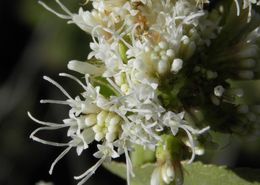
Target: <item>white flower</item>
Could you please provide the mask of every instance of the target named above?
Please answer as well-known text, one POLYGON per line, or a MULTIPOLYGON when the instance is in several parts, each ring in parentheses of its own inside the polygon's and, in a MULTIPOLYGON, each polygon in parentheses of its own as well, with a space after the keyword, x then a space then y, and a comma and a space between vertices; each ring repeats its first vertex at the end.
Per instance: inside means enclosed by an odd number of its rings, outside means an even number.
POLYGON ((208 4, 209 2, 209 0, 195 0, 197 4, 197 7, 198 5, 201 9, 202 8, 204 4, 208 4))
MULTIPOLYGON (((243 0, 242 3, 243 4, 242 9, 247 9, 248 7, 248 21, 252 20, 251 19, 252 13, 252 8, 253 4, 258 5, 256 6, 260 6, 260 1, 258 0, 243 0)), ((240 1, 238 0, 234 0, 237 8, 237 16, 241 15, 240 14, 240 1)))
MULTIPOLYGON (((149 86, 146 86, 151 90, 144 91, 145 89, 140 88, 135 95, 133 92, 131 95, 123 96, 119 99, 115 97, 107 99, 100 94, 100 87, 94 87, 90 84, 88 75, 85 76, 87 86, 72 75, 61 73, 60 76, 64 76, 72 79, 79 83, 84 88, 84 93, 81 94, 82 98, 78 96, 74 99, 70 96, 64 88, 56 82, 48 77, 43 78, 56 86, 69 99, 65 101, 55 100, 41 100, 41 103, 52 103, 69 105, 71 108, 69 112, 69 118, 64 120, 62 124, 53 123, 40 121, 29 115, 34 121, 44 126, 37 129, 29 136, 36 141, 53 146, 67 147, 53 162, 50 169, 50 175, 52 172, 54 167, 59 160, 73 148, 75 147, 78 155, 79 155, 95 140, 102 143, 98 145, 99 151, 93 155, 101 159, 91 168, 76 179, 82 179, 78 184, 83 184, 103 162, 118 157, 120 153, 114 152, 114 147, 121 148, 124 150, 124 154, 127 156, 128 152, 132 148, 126 146, 126 142, 134 144, 140 144, 146 147, 154 150, 160 138, 156 130, 159 126, 156 120, 160 118, 164 110, 156 99, 154 94, 150 94, 154 89, 149 86), (67 143, 58 143, 41 139, 35 136, 36 133, 43 130, 56 130, 67 127, 68 128, 67 135, 71 140, 67 143), (132 96, 137 100, 131 102, 128 98, 133 100, 132 96), (128 112, 132 114, 127 115, 128 112)), ((133 175, 130 158, 126 157, 126 161, 128 166, 128 173, 133 175)), ((130 175, 128 175, 128 182, 130 178, 130 175)))
POLYGON ((215 96, 220 97, 222 96, 225 90, 223 86, 219 85, 214 88, 214 92, 215 96))
POLYGON ((183 60, 179 59, 174 59, 171 67, 171 71, 175 73, 179 72, 182 68, 183 64, 183 60))
MULTIPOLYGON (((41 103, 52 103, 63 104, 71 106, 69 113, 70 118, 63 120, 64 124, 59 124, 47 122, 40 121, 36 119, 29 114, 30 118, 36 122, 44 126, 37 129, 32 133, 30 137, 35 140, 42 143, 51 145, 56 146, 68 146, 57 158, 53 163, 50 170, 51 174, 55 165, 71 148, 76 147, 77 153, 79 156, 83 150, 87 149, 89 144, 96 140, 101 141, 101 139, 107 141, 108 145, 117 138, 120 132, 120 128, 119 124, 122 119, 114 113, 109 112, 106 104, 110 102, 108 101, 101 100, 105 103, 99 103, 101 99, 105 98, 99 94, 99 87, 94 88, 88 81, 88 75, 86 78, 87 86, 74 77, 70 75, 66 74, 61 74, 61 76, 65 76, 71 78, 75 80, 82 86, 85 91, 82 95, 84 99, 83 101, 78 97, 74 99, 56 82, 48 77, 43 78, 55 85, 57 87, 69 98, 67 101, 49 100, 42 100, 41 103), (43 130, 54 130, 63 128, 68 126, 67 136, 72 139, 67 143, 58 143, 44 140, 39 138, 35 136, 36 133, 43 130), (97 139, 97 132, 96 125, 107 124, 105 127, 104 133, 106 137, 104 138, 97 139), (108 111, 105 117, 100 116, 104 111, 108 111)), ((106 156, 110 155, 108 153, 106 156)))
POLYGON ((78 27, 85 31, 89 33, 91 33, 93 29, 94 28, 100 24, 98 23, 102 21, 101 15, 99 14, 95 11, 91 12, 87 11, 84 11, 81 7, 78 12, 78 14, 72 14, 71 21, 71 22, 75 23, 78 27))
POLYGON ((194 160, 196 152, 195 151, 194 136, 200 135, 210 129, 208 128, 210 127, 206 127, 200 130, 195 129, 190 125, 183 119, 185 113, 183 112, 176 114, 173 112, 168 111, 163 117, 162 122, 164 124, 171 129, 171 131, 174 136, 178 133, 179 129, 183 129, 187 135, 190 144, 189 148, 190 146, 192 153, 192 155, 188 163, 190 163, 194 160))
POLYGON ((99 151, 94 154, 95 157, 100 159, 95 165, 90 168, 85 172, 82 175, 78 176, 73 177, 77 180, 81 180, 80 181, 77 185, 81 185, 85 183, 96 171, 100 165, 102 165, 103 162, 111 160, 111 158, 115 158, 119 157, 119 155, 118 153, 114 151, 114 148, 112 144, 107 144, 103 145, 99 145, 97 146, 99 150, 99 151))
MULTIPOLYGON (((192 155, 190 162, 192 162, 196 153, 196 136, 206 131, 209 127, 198 130, 184 120, 184 112, 176 113, 164 108, 159 98, 160 83, 169 75, 177 75, 184 66, 184 62, 189 61, 197 49, 210 43, 210 39, 214 38, 214 34, 208 34, 206 30, 215 31, 217 23, 209 19, 206 11, 196 6, 208 2, 207 0, 203 1, 179 0, 181 1, 133 0, 129 1, 125 0, 91 0, 94 9, 87 11, 80 7, 78 13, 72 13, 57 0, 56 1, 66 14, 61 14, 51 9, 44 3, 40 2, 44 7, 58 16, 75 24, 86 32, 91 34, 93 41, 90 45, 91 51, 88 56, 91 62, 82 62, 74 60, 69 62, 68 68, 84 75, 86 83, 83 83, 74 76, 63 73, 59 75, 73 79, 83 88, 83 92, 74 98, 60 85, 48 77, 43 78, 57 87, 66 96, 67 100, 42 100, 41 103, 52 103, 70 106, 67 119, 63 119, 63 124, 52 123, 40 121, 29 115, 34 121, 44 126, 37 129, 31 134, 31 138, 42 143, 57 146, 63 146, 67 147, 57 158, 53 163, 50 170, 50 174, 56 164, 71 148, 76 148, 78 156, 93 143, 97 143, 98 152, 94 153, 94 157, 99 158, 98 162, 81 175, 74 178, 80 181, 78 185, 85 183, 102 163, 114 159, 125 153, 127 168, 127 181, 129 185, 131 176, 134 176, 129 153, 136 144, 154 151, 161 140, 161 134, 166 131, 171 131, 172 135, 176 136, 181 128, 186 133, 188 140, 185 144, 191 149, 192 155), (54 130, 67 127, 67 135, 71 140, 67 143, 58 143, 44 140, 34 136, 38 132, 44 130, 54 130), (114 94, 108 97, 101 94, 102 86, 108 87, 114 94), (99 82, 100 86, 94 86, 92 81, 99 82), (95 81, 97 77, 102 78, 102 81, 95 81)), ((152 185, 158 185, 158 174, 167 185, 175 179, 175 172, 169 160, 159 168, 154 171, 151 181, 152 185)))
POLYGON ((153 172, 151 177, 151 181, 150 185, 160 185, 161 183, 161 179, 165 184, 169 184, 174 180, 175 176, 175 173, 173 165, 171 162, 172 161, 167 160, 163 165, 159 166, 156 167, 153 172))

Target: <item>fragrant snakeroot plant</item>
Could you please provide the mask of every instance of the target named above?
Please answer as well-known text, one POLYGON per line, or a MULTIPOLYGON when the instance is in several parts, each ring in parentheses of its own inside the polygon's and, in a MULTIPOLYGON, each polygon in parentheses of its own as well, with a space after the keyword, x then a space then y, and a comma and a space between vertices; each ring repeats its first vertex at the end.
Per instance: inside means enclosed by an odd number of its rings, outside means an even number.
POLYGON ((88 60, 83 62, 75 60, 68 62, 68 68, 79 73, 84 77, 84 82, 69 74, 61 73, 60 76, 74 80, 82 89, 78 96, 72 97, 59 83, 48 77, 43 77, 58 89, 65 95, 65 100, 55 100, 43 99, 40 103, 51 103, 69 106, 68 117, 61 123, 53 123, 38 120, 28 113, 29 117, 42 126, 34 131, 30 136, 33 140, 46 144, 66 148, 52 163, 49 173, 51 174, 57 162, 67 153, 75 147, 78 156, 91 145, 96 145, 98 150, 92 155, 100 160, 81 175, 75 177, 79 185, 84 184, 102 164, 124 155, 127 169, 127 184, 131 185, 131 179, 135 177, 134 168, 137 164, 131 155, 141 146, 144 155, 148 151, 154 157, 143 160, 147 163, 154 163, 155 167, 150 179, 151 185, 170 184, 183 185, 183 176, 182 163, 192 163, 196 155, 202 155, 204 151, 204 145, 211 142, 209 130, 227 133, 251 133, 256 130, 257 117, 260 112, 260 106, 243 104, 243 89, 233 87, 230 81, 239 80, 250 80, 259 78, 259 54, 260 40, 259 23, 260 17, 254 9, 260 2, 255 0, 222 0, 212 3, 207 0, 92 0, 85 2, 93 5, 91 10, 80 7, 78 13, 73 13, 58 0, 56 0, 62 11, 54 10, 42 1, 38 2, 48 10, 69 23, 77 25, 81 29, 92 36, 93 40, 90 44, 91 51, 88 56, 88 60), (35 135, 39 132, 45 130, 67 129, 68 143, 59 143, 42 139, 35 135))

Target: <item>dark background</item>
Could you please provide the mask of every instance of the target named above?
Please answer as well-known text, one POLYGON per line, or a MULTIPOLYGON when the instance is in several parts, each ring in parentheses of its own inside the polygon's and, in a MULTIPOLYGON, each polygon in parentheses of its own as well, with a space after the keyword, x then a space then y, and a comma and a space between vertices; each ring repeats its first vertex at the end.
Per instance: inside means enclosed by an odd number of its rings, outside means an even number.
MULTIPOLYGON (((41 120, 50 121, 60 123, 62 119, 66 118, 68 107, 56 105, 40 105, 39 100, 44 98, 57 99, 61 99, 65 98, 57 89, 42 79, 43 74, 49 76, 60 82, 73 96, 81 92, 77 85, 68 80, 58 77, 58 72, 67 72, 66 66, 68 61, 74 59, 81 60, 85 60, 89 51, 88 45, 90 37, 74 25, 68 25, 65 20, 61 20, 54 15, 48 12, 43 8, 35 0, 2 0, 0 3, 0 14, 1 24, 0 28, 1 38, 1 48, 0 57, 1 61, 0 74, 0 185, 32 185, 41 180, 54 182, 55 185, 68 185, 77 184, 72 177, 82 173, 91 165, 95 163, 95 159, 91 156, 91 152, 95 151, 95 147, 90 148, 89 152, 85 152, 78 158, 74 149, 60 161, 57 165, 52 176, 48 174, 49 168, 52 162, 59 154, 64 149, 40 144, 29 139, 30 133, 39 126, 27 117, 27 111, 30 111, 33 115, 41 120)), ((217 151, 207 151, 206 155, 201 159, 208 163, 225 164, 231 167, 249 167, 256 168, 260 167, 259 153, 260 149, 259 138, 254 138, 231 136, 223 135, 216 133, 215 138, 221 145, 217 151)), ((95 175, 89 180, 87 184, 124 184, 124 182, 103 169, 99 169, 95 175)), ((51 133, 42 133, 41 136, 49 140, 58 141, 66 141, 65 132, 60 131, 51 133)), ((260 99, 256 92, 260 90, 258 83, 242 84, 248 88, 247 93, 252 99, 252 101, 260 99)), ((76 12, 80 1, 68 1, 63 1, 72 11, 76 12)), ((55 8, 59 10, 53 1, 46 1, 55 8)))

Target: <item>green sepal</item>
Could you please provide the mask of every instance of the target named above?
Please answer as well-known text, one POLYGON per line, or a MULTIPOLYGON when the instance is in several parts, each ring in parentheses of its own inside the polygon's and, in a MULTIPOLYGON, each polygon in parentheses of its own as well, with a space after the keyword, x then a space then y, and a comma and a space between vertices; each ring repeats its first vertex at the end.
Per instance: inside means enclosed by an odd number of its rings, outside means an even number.
POLYGON ((105 78, 101 77, 93 77, 92 79, 91 77, 91 82, 92 82, 94 86, 100 86, 100 92, 103 96, 109 98, 107 97, 113 96, 117 96, 119 95, 117 91, 113 88, 105 78))
POLYGON ((162 138, 162 142, 160 143, 159 144, 156 149, 156 157, 158 161, 164 161, 169 160, 173 162, 174 161, 180 161, 180 160, 182 153, 182 145, 181 141, 174 136, 172 135, 162 135, 161 138, 162 138))
POLYGON ((128 49, 124 43, 120 42, 118 43, 119 47, 118 45, 119 49, 118 47, 120 55, 120 56, 124 63, 127 63, 128 61, 126 53, 128 49))

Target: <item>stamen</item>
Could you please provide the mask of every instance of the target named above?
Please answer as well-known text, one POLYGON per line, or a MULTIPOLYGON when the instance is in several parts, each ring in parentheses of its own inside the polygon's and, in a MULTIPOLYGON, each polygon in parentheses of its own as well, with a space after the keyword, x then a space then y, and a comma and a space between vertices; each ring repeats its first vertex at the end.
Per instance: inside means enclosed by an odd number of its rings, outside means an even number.
POLYGON ((195 155, 195 147, 192 135, 191 134, 188 130, 187 128, 186 130, 186 127, 182 125, 178 126, 181 128, 186 132, 189 139, 191 145, 192 155, 189 161, 188 160, 188 164, 192 163, 194 161, 195 155))
POLYGON ((133 84, 131 79, 130 78, 129 74, 127 73, 125 73, 126 75, 127 82, 130 88, 132 89, 133 88, 133 84))
POLYGON ((35 134, 39 131, 44 130, 54 130, 58 128, 48 127, 41 127, 35 130, 35 131, 31 133, 30 138, 34 140, 35 141, 39 142, 43 144, 49 145, 57 147, 60 147, 69 146, 69 143, 60 143, 49 141, 44 140, 39 138, 33 135, 35 134))
POLYGON ((118 110, 120 109, 117 109, 113 111, 118 114, 125 122, 126 124, 130 124, 131 125, 130 121, 128 119, 125 114, 120 111, 118 110))
POLYGON ((159 127, 158 122, 155 122, 152 124, 147 125, 147 129, 148 127, 149 129, 154 127, 158 125, 159 127))
POLYGON ((71 150, 72 146, 70 146, 66 148, 54 161, 51 165, 49 172, 50 176, 51 175, 55 166, 60 159, 61 159, 71 150))
POLYGON ((65 19, 71 19, 71 16, 66 15, 62 14, 59 13, 54 10, 47 5, 43 2, 42 1, 38 1, 38 3, 44 7, 46 9, 60 18, 65 19))
POLYGON ((192 23, 192 20, 198 17, 200 17, 206 14, 202 11, 200 11, 184 18, 183 23, 190 24, 192 23))
POLYGON ((248 11, 248 15, 247 22, 250 22, 252 15, 252 5, 253 4, 249 3, 249 8, 248 6, 249 10, 248 11))
POLYGON ((39 101, 41 102, 39 103, 46 104, 44 103, 56 104, 67 105, 71 105, 71 102, 65 101, 60 100, 62 101, 59 100, 51 100, 43 99, 39 101))
POLYGON ((200 130, 195 129, 190 126, 186 124, 185 123, 185 127, 191 132, 196 135, 199 135, 209 130, 211 128, 208 126, 200 130))
POLYGON ((85 74, 85 79, 87 86, 91 86, 89 79, 90 74, 89 76, 89 74, 85 74))
MULTIPOLYGON (((100 80, 94 79, 93 78, 93 82, 97 82, 99 84, 104 86, 108 88, 116 94, 114 95, 119 95, 119 92, 118 94, 117 90, 114 89, 111 85, 104 82, 100 80)), ((108 102, 108 103, 103 106, 106 106, 114 103, 112 102, 108 102)), ((119 99, 123 97, 118 97, 120 98, 116 98, 119 99)))
POLYGON ((240 8, 238 0, 234 0, 235 2, 236 7, 237 11, 237 16, 241 15, 240 14, 240 8))
MULTIPOLYGON (((135 24, 131 32, 131 39, 134 47, 136 45, 135 34, 136 28, 141 25, 138 24, 135 24)), ((133 46, 129 47, 132 48, 132 47, 133 46)))
POLYGON ((57 3, 62 9, 63 10, 69 15, 72 16, 72 14, 62 3, 58 0, 56 0, 57 3))
MULTIPOLYGON (((130 26, 129 28, 120 34, 121 38, 120 40, 129 48, 132 48, 132 45, 131 45, 126 41, 122 38, 129 33, 131 32, 129 31, 133 31, 131 30, 135 27, 134 26, 130 26)), ((123 28, 125 25, 125 24, 121 27, 123 28)), ((121 31, 120 28, 119 30, 121 31)))
POLYGON ((210 126, 208 126, 198 131, 198 133, 199 135, 204 133, 208 131, 209 129, 210 131, 210 126))
POLYGON ((99 33, 95 30, 97 30, 97 28, 102 28, 102 26, 100 25, 98 25, 96 26, 92 29, 91 34, 92 39, 94 42, 94 43, 98 45, 98 43, 95 37, 95 32, 99 33))
POLYGON ((114 89, 118 91, 122 96, 123 94, 123 93, 119 87, 113 82, 114 81, 109 78, 106 78, 107 80, 114 89))
POLYGON ((141 125, 144 130, 147 134, 151 136, 158 141, 162 140, 161 139, 161 137, 156 134, 145 125, 141 122, 141 125))
POLYGON ((123 108, 125 109, 121 109, 123 110, 131 112, 140 113, 148 113, 146 114, 152 113, 151 110, 143 109, 135 109, 127 108, 123 108))
POLYGON ((67 77, 75 81, 80 85, 82 86, 84 90, 87 90, 87 88, 79 79, 72 75, 65 73, 60 73, 59 76, 67 77))
POLYGON ((66 127, 69 125, 59 124, 54 123, 50 122, 47 122, 41 121, 37 119, 30 114, 30 112, 27 112, 27 113, 30 118, 31 119, 35 122, 41 124, 42 125, 54 127, 61 128, 66 127))
POLYGON ((42 78, 51 83, 59 89, 64 95, 68 97, 68 98, 73 100, 73 99, 66 91, 62 86, 52 79, 46 76, 45 76, 42 78))
MULTIPOLYGON (((136 143, 136 138, 134 137, 136 137, 142 141, 143 142, 148 144, 151 143, 150 141, 142 137, 141 136, 141 135, 134 133, 131 133, 131 129, 130 131, 130 129, 126 127, 122 127, 126 132, 124 133, 130 133, 132 134, 130 134, 126 135, 131 138, 132 143, 136 143)), ((127 123, 130 124, 132 123, 127 123)))
POLYGON ((131 180, 130 175, 132 175, 134 177, 135 176, 133 172, 132 163, 130 158, 126 147, 124 147, 124 151, 126 160, 127 172, 126 171, 127 175, 127 185, 130 185, 131 184, 130 181, 131 180))
POLYGON ((95 165, 90 168, 85 172, 81 175, 80 176, 76 176, 73 178, 77 180, 82 179, 77 185, 82 185, 94 174, 96 170, 100 167, 107 157, 108 156, 103 156, 95 165))

